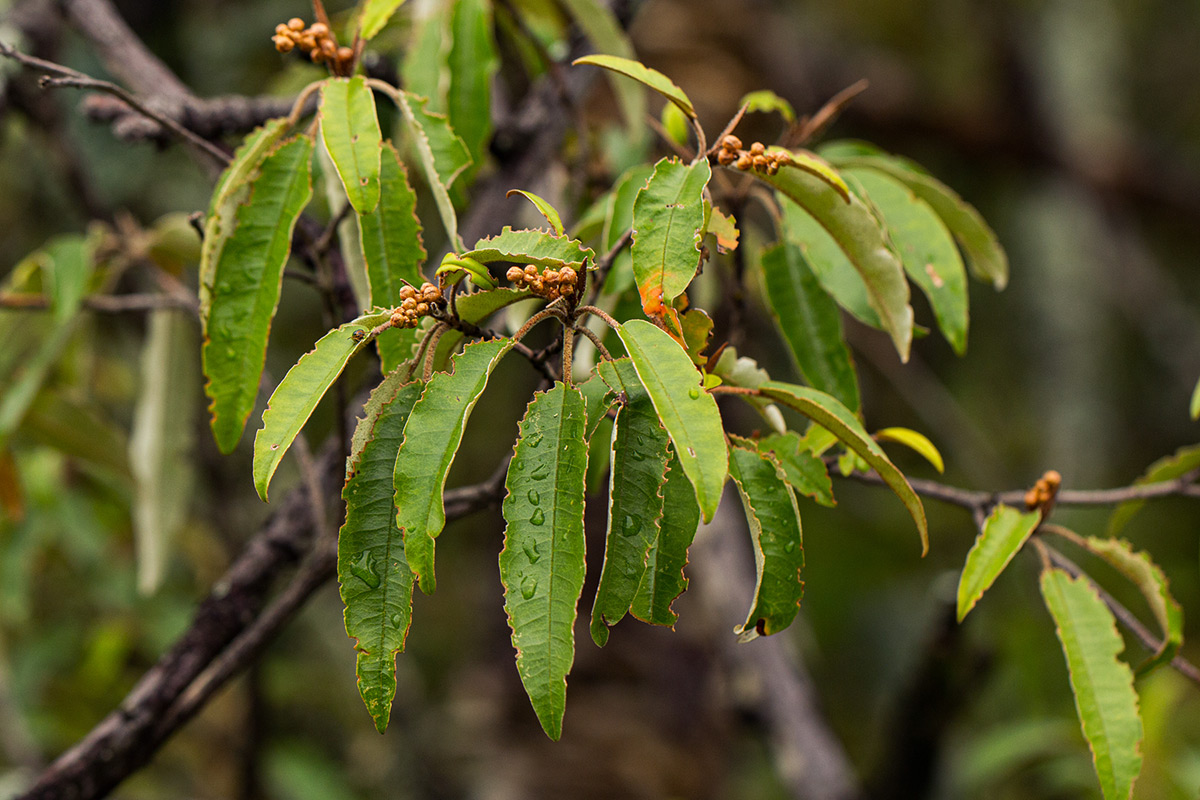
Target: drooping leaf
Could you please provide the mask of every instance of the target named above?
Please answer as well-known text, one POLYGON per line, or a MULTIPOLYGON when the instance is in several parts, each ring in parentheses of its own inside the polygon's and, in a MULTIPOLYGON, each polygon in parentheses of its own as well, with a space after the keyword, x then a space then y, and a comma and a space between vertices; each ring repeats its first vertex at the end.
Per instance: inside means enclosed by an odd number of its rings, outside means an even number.
POLYGON ((584 485, 587 463, 584 402, 578 389, 558 383, 552 389, 534 396, 520 425, 520 434, 506 480, 507 493, 502 509, 506 524, 504 547, 499 558, 501 580, 505 588, 505 605, 515 649, 518 673, 545 733, 553 740, 560 739, 565 708, 566 678, 574 658, 574 625, 585 573, 584 508, 584 485))
POLYGON ((221 452, 231 452, 239 440, 254 403, 264 362, 268 336, 280 295, 283 270, 290 254, 292 233, 297 219, 312 195, 310 168, 313 140, 301 136, 282 145, 263 160, 247 201, 237 209, 237 225, 222 249, 214 275, 211 304, 202 352, 214 434, 221 452))
POLYGON ((770 635, 788 627, 798 612, 803 589, 800 573, 804 564, 801 523, 796 499, 784 479, 783 470, 769 457, 754 449, 734 445, 730 451, 730 473, 737 486, 742 500, 754 550, 757 575, 753 603, 746 620, 735 632, 741 636, 770 635))
POLYGON ((314 169, 314 179, 320 177, 320 185, 332 219, 336 221, 336 241, 344 263, 344 274, 360 314, 371 308, 371 291, 361 233, 358 220, 359 215, 351 208, 343 185, 333 161, 323 143, 319 139, 315 151, 316 165, 314 169))
POLYGON ((961 622, 1025 543, 1041 521, 1041 512, 1035 511, 1023 513, 1018 509, 998 503, 985 521, 975 543, 968 554, 958 587, 957 598, 957 618, 961 622))
POLYGON ((267 501, 269 483, 283 457, 325 394, 340 375, 349 359, 366 345, 363 335, 388 320, 389 312, 383 311, 362 316, 327 333, 288 372, 272 394, 262 417, 262 426, 255 435, 252 471, 256 490, 261 499, 267 501))
POLYGON ((633 79, 654 90, 679 107, 693 121, 697 116, 693 105, 682 89, 660 72, 629 58, 607 55, 591 55, 574 60, 573 65, 587 64, 599 66, 633 79))
MULTIPOLYGON (((799 244, 819 277, 826 264, 832 269, 837 264, 837 253, 829 251, 827 243, 796 229, 805 216, 816 222, 836 245, 841 254, 857 272, 865 289, 867 302, 883 330, 889 334, 902 360, 907 360, 912 337, 913 315, 909 302, 909 288, 900 259, 888 244, 884 230, 869 208, 853 194, 845 198, 827 182, 802 169, 784 168, 774 175, 758 174, 802 210, 802 215, 787 215, 786 226, 788 237, 799 244)), ((841 303, 843 298, 822 279, 823 283, 841 303)))
POLYGON ((447 91, 447 114, 453 128, 464 144, 476 170, 482 165, 492 131, 491 97, 492 89, 491 85, 499 64, 492 35, 492 21, 491 4, 488 0, 455 0, 450 23, 452 40, 447 62, 450 78, 447 91))
POLYGON ((506 197, 510 197, 514 194, 518 194, 524 197, 534 205, 550 225, 554 234, 560 237, 565 236, 565 230, 559 213, 549 202, 534 193, 519 189, 512 189, 507 192, 506 197))
POLYGON ((133 427, 128 449, 135 486, 132 517, 137 554, 138 590, 144 594, 152 594, 160 587, 166 569, 171 543, 185 520, 192 495, 193 463, 189 453, 193 443, 195 400, 198 389, 193 322, 177 311, 159 310, 149 315, 146 341, 141 354, 141 389, 135 409, 133 427))
POLYGON ((413 26, 409 36, 401 67, 402 84, 410 94, 429 100, 428 111, 445 115, 449 76, 448 60, 452 39, 450 31, 450 15, 453 9, 453 3, 436 3, 432 4, 415 4, 411 7, 413 26))
POLYGON ((789 102, 772 91, 768 90, 759 90, 748 93, 739 100, 739 106, 744 106, 747 113, 754 112, 770 113, 775 111, 788 123, 795 121, 795 114, 794 110, 789 102))
POLYGON ((843 337, 840 315, 836 304, 821 287, 799 247, 789 242, 782 242, 763 251, 761 262, 764 276, 766 299, 805 380, 814 387, 836 397, 852 410, 860 409, 860 399, 857 378, 849 350, 843 337))
POLYGON ((395 463, 394 484, 398 527, 404 532, 405 550, 412 570, 419 578, 421 590, 429 595, 437 587, 434 571, 434 540, 445 525, 443 494, 447 474, 460 445, 466 423, 486 385, 493 368, 513 345, 507 338, 471 343, 455 358, 453 373, 436 373, 426 386, 405 427, 404 440, 395 463))
MULTIPOLYGON (((629 38, 609 8, 597 0, 561 0, 563 5, 598 52, 631 60, 635 58, 635 50, 629 38)), ((630 138, 636 140, 644 137, 647 100, 644 91, 637 85, 621 80, 614 75, 609 75, 609 80, 622 111, 630 138)))
POLYGON ((591 636, 598 646, 603 646, 607 641, 610 627, 620 621, 628 610, 639 587, 645 568, 648 549, 659 533, 663 499, 660 493, 668 458, 668 438, 660 423, 652 403, 628 358, 606 363, 628 400, 618 411, 612 436, 608 523, 603 565, 591 616, 591 636))
POLYGON ((859 167, 876 170, 902 182, 920 198, 929 204, 948 227, 963 250, 973 274, 981 280, 990 281, 997 290, 1004 289, 1008 279, 1008 264, 1007 257, 996 236, 976 209, 951 189, 918 167, 903 159, 888 155, 854 155, 836 158, 832 152, 829 156, 839 168, 859 167))
POLYGON ((833 397, 813 389, 770 380, 759 388, 761 393, 801 413, 832 433, 851 450, 863 458, 904 503, 917 526, 921 541, 923 555, 928 552, 928 534, 926 517, 922 503, 904 476, 892 463, 874 440, 869 437, 853 413, 833 397))
POLYGON ((389 373, 405 362, 413 358, 416 349, 426 331, 421 328, 393 328, 386 330, 376 337, 375 342, 380 359, 382 373, 389 373))
POLYGON ((1105 560, 1136 585, 1145 598, 1163 634, 1162 646, 1138 667, 1138 675, 1145 674, 1162 664, 1169 663, 1174 657, 1183 641, 1183 613, 1180 605, 1171 594, 1168 581, 1162 570, 1145 551, 1134 552, 1129 542, 1122 540, 1089 537, 1082 541, 1088 550, 1105 560))
POLYGON ((700 374, 682 348, 662 330, 643 320, 630 320, 616 329, 632 360, 638 376, 647 391, 663 425, 674 444, 684 472, 692 483, 705 522, 711 521, 718 505, 727 474, 727 451, 721 418, 714 398, 700 387, 700 374))
POLYGON ((633 227, 634 209, 637 197, 653 176, 656 167, 649 164, 639 164, 627 170, 615 183, 611 195, 611 204, 606 214, 601 236, 604 250, 612 248, 624 233, 633 227))
POLYGON ((421 239, 422 228, 416 213, 416 196, 407 179, 407 173, 391 141, 384 143, 380 176, 381 195, 379 205, 370 213, 357 215, 361 244, 370 290, 369 306, 395 307, 401 304, 400 289, 405 283, 419 287, 423 280, 420 267, 427 255, 421 239))
POLYGON ((396 688, 395 655, 403 650, 411 619, 413 576, 406 559, 402 534, 397 527, 392 485, 393 468, 407 418, 422 389, 418 382, 403 384, 403 369, 390 374, 373 392, 355 432, 353 451, 347 465, 347 479, 341 495, 346 504, 345 521, 339 532, 337 568, 347 634, 356 641, 358 687, 363 700, 380 733, 386 729, 396 688))
POLYGON ((820 457, 803 448, 800 436, 794 430, 783 434, 776 434, 759 439, 756 446, 760 453, 770 455, 773 460, 779 464, 785 481, 796 491, 815 500, 819 504, 831 507, 836 505, 832 491, 832 483, 826 466, 820 457))
POLYGON ((1043 570, 1040 584, 1043 597, 1052 616, 1064 651, 1083 733, 1092 751, 1094 764, 1105 800, 1129 800, 1142 763, 1140 748, 1142 728, 1130 667, 1116 658, 1125 647, 1111 613, 1085 578, 1074 579, 1060 569, 1043 570))
POLYGON ((890 427, 877 431, 873 437, 878 441, 890 441, 902 444, 920 455, 928 461, 940 473, 944 472, 944 461, 939 451, 929 438, 917 431, 901 427, 890 427))
POLYGON ((864 324, 882 330, 883 326, 878 315, 871 305, 866 285, 861 275, 835 240, 818 221, 798 205, 781 196, 783 215, 783 230, 787 241, 798 247, 821 286, 840 306, 864 324))
POLYGON ((700 520, 700 512, 693 487, 683 471, 678 456, 672 451, 665 481, 662 486, 663 512, 657 538, 651 543, 640 585, 630 607, 630 613, 640 620, 654 625, 673 626, 678 617, 671 607, 674 600, 686 590, 688 583, 683 571, 688 562, 688 552, 697 531, 700 520))
POLYGON ((404 4, 405 0, 364 0, 361 8, 359 20, 359 28, 362 39, 368 41, 375 37, 384 27, 395 12, 404 4))
POLYGON ((318 115, 324 144, 334 163, 351 205, 360 214, 367 214, 375 210, 380 198, 381 135, 373 95, 362 76, 349 78, 331 78, 323 84, 318 115))
POLYGON ((657 163, 654 173, 645 187, 638 192, 633 211, 634 242, 631 249, 634 272, 645 312, 652 316, 662 314, 662 308, 685 290, 699 267, 699 245, 704 232, 705 215, 703 191, 711 176, 711 169, 706 160, 689 166, 675 159, 665 158, 657 163))
MULTIPOLYGON (((81 465, 99 467, 107 479, 115 479, 118 484, 133 486, 133 471, 130 463, 129 442, 124 430, 105 418, 95 403, 87 403, 74 397, 68 386, 64 391, 52 391, 44 388, 37 395, 21 422, 22 432, 39 443, 57 450, 75 459, 81 465)), ((194 349, 183 357, 184 364, 196 353, 194 349)), ((180 406, 181 417, 187 413, 186 407, 180 406)))
MULTIPOLYGON (((1179 449, 1172 455, 1159 459, 1148 467, 1141 477, 1134 481, 1132 485, 1139 486, 1176 479, 1200 468, 1200 445, 1191 445, 1179 449)), ((1123 502, 1115 508, 1108 522, 1108 536, 1115 537, 1141 509, 1147 502, 1142 499, 1123 502)))
POLYGON ((659 116, 662 129, 669 141, 681 146, 686 146, 691 128, 687 116, 673 103, 665 103, 659 116))
POLYGON ((577 240, 564 236, 551 235, 545 231, 532 229, 516 230, 506 226, 499 235, 480 239, 472 250, 462 254, 462 258, 470 258, 485 264, 499 261, 532 264, 545 268, 559 269, 568 265, 579 272, 585 259, 594 258, 594 252, 577 240))
POLYGON ((878 171, 858 168, 847 170, 845 174, 863 190, 886 224, 889 235, 911 280, 918 285, 929 299, 940 329, 957 354, 962 355, 966 350, 968 319, 968 304, 965 267, 950 232, 935 211, 905 184, 894 178, 878 171))
POLYGON ((448 190, 457 176, 473 162, 464 143, 451 128, 446 117, 426 110, 427 99, 402 90, 391 94, 405 120, 423 174, 432 194, 448 238, 455 250, 461 248, 456 214, 448 190))

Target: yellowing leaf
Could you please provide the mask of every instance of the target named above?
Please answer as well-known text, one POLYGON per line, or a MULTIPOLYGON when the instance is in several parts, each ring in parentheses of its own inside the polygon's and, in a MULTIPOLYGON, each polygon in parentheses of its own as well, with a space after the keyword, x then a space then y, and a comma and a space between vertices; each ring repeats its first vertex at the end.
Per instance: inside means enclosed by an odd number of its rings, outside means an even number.
POLYGON ((910 429, 899 427, 891 427, 877 431, 873 437, 878 441, 892 441, 906 446, 923 457, 940 473, 944 473, 944 460, 936 447, 925 435, 910 429))

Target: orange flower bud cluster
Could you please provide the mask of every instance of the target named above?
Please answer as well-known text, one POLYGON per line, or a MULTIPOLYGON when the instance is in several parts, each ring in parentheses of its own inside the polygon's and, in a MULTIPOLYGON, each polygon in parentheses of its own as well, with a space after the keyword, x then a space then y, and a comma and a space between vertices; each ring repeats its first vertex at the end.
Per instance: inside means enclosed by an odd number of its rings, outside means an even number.
POLYGON ((527 288, 535 295, 551 300, 574 294, 578 279, 578 274, 575 269, 565 265, 560 271, 549 268, 540 272, 535 265, 527 265, 523 268, 519 266, 510 267, 506 274, 509 281, 519 287, 527 288))
POLYGON ((317 22, 308 27, 301 18, 292 18, 288 22, 277 25, 272 40, 278 52, 286 54, 297 48, 308 55, 314 63, 329 62, 336 72, 346 71, 354 58, 354 49, 345 46, 339 47, 336 38, 325 23, 317 22))
POLYGON ((777 173, 781 166, 792 163, 791 155, 785 150, 767 151, 765 146, 760 142, 751 143, 749 150, 744 150, 741 140, 732 134, 723 137, 716 158, 721 165, 735 167, 740 170, 753 170, 773 175, 777 173))
POLYGON ((1027 491, 1024 498, 1026 506, 1031 511, 1038 508, 1043 508, 1052 503, 1062 483, 1062 478, 1059 472, 1051 470, 1046 472, 1036 483, 1034 487, 1027 491))
POLYGON ((442 300, 442 293, 438 286, 425 281, 420 288, 415 288, 409 285, 402 286, 400 290, 401 304, 392 311, 391 322, 394 327, 407 328, 413 328, 417 326, 421 317, 429 314, 432 306, 442 300))

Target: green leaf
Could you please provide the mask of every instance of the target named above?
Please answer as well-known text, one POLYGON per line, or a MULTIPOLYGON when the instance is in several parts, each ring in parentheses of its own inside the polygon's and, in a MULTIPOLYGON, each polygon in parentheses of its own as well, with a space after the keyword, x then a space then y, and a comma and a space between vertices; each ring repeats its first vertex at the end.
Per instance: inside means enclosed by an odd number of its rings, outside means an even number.
POLYGON ((1200 381, 1198 381, 1192 395, 1189 407, 1189 414, 1191 419, 1194 420, 1200 419, 1200 381))
POLYGON ((362 249, 370 290, 369 305, 392 308, 401 304, 400 289, 405 283, 420 287, 423 279, 420 267, 427 255, 421 239, 422 228, 416 213, 416 196, 408 181, 406 171, 391 141, 385 142, 380 174, 381 198, 378 206, 370 213, 357 215, 362 249))
POLYGON ((467 149, 476 170, 482 165, 492 131, 491 98, 491 85, 499 64, 492 35, 491 3, 487 0, 455 0, 450 23, 451 46, 448 56, 449 80, 446 109, 449 121, 467 149))
MULTIPOLYGON (((462 321, 472 324, 479 325, 501 309, 532 296, 529 291, 506 288, 500 288, 492 290, 461 294, 457 297, 456 304, 459 317, 462 321)), ((464 337, 460 331, 451 329, 441 337, 435 358, 435 368, 441 371, 464 337)), ((425 334, 425 329, 415 329, 415 337, 425 334)))
POLYGON ((394 482, 397 525, 404 532, 406 553, 414 573, 420 578, 420 589, 428 595, 437 587, 434 571, 434 540, 445 525, 443 495, 447 473, 460 445, 467 420, 486 386, 492 370, 513 344, 508 338, 471 343, 455 358, 453 373, 436 373, 426 386, 405 427, 404 440, 395 463, 394 482))
POLYGON ((547 221, 550 225, 555 235, 561 237, 565 235, 565 230, 559 213, 550 203, 543 198, 531 192, 519 189, 513 189, 506 192, 506 197, 510 197, 514 194, 518 194, 524 197, 532 203, 547 221))
POLYGON ((789 102, 770 90, 759 90, 748 93, 739 100, 739 106, 744 106, 747 113, 754 112, 770 113, 777 112, 788 123, 795 121, 795 114, 794 110, 789 102))
POLYGON ((361 6, 359 21, 359 29, 362 39, 368 41, 375 37, 385 26, 394 13, 404 4, 405 0, 364 0, 361 6))
MULTIPOLYGON (((757 390, 761 385, 772 378, 753 358, 739 355, 735 347, 725 346, 710 374, 728 385, 741 388, 757 390)), ((756 395, 742 395, 743 399, 752 405, 775 431, 782 433, 786 428, 781 412, 770 400, 756 395)))
MULTIPOLYGON (((1200 469, 1200 444, 1179 448, 1173 455, 1162 458, 1150 465, 1140 478, 1133 482, 1132 486, 1140 486, 1177 479, 1195 470, 1200 469)), ((1116 536, 1141 509, 1147 502, 1143 499, 1124 502, 1115 508, 1109 520, 1108 536, 1116 536)))
POLYGON ((768 174, 764 177, 762 173, 755 173, 774 185, 778 180, 787 183, 787 170, 798 169, 820 180, 834 190, 845 202, 850 202, 851 190, 840 174, 824 159, 807 150, 790 150, 781 147, 773 146, 768 148, 768 152, 785 153, 789 158, 781 168, 782 178, 768 174))
POLYGON ((703 354, 709 343, 714 325, 713 321, 704 310, 697 308, 692 308, 680 315, 680 320, 683 337, 689 357, 698 366, 704 365, 708 358, 703 354))
POLYGON ((191 501, 194 472, 191 454, 196 393, 198 389, 193 321, 177 311, 159 310, 149 314, 147 335, 141 356, 141 387, 134 413, 133 426, 128 448, 130 464, 135 483, 132 520, 137 551, 137 571, 138 589, 143 594, 152 594, 159 588, 166 570, 170 546, 186 519, 191 501))
POLYGON ((928 461, 940 473, 944 472, 944 460, 935 445, 925 435, 911 429, 900 427, 890 427, 877 431, 873 437, 878 441, 890 441, 902 444, 920 455, 928 461))
POLYGON ((869 437, 855 416, 834 397, 813 389, 770 380, 759 388, 761 393, 801 413, 832 433, 850 449, 862 457, 897 495, 905 505, 917 526, 921 541, 923 555, 928 552, 928 534, 926 517, 922 503, 903 475, 892 463, 874 440, 869 437))
POLYGON ((968 319, 968 304, 965 268, 949 230, 930 206, 903 183, 892 177, 874 170, 852 169, 844 173, 860 186, 879 213, 887 227, 889 235, 911 280, 918 285, 929 299, 940 329, 957 354, 962 355, 966 350, 968 319))
POLYGON ((617 332, 632 360, 638 376, 648 393, 662 423, 675 446, 683 470, 695 488, 696 498, 706 522, 711 521, 716 511, 727 473, 728 458, 722 421, 714 398, 700 387, 701 376, 685 352, 670 336, 650 323, 642 320, 632 320, 618 327, 617 332))
POLYGON ((789 242, 782 242, 763 251, 761 262, 764 276, 766 299, 805 380, 812 386, 836 397, 852 410, 860 409, 860 398, 857 378, 848 347, 844 341, 840 315, 836 304, 821 287, 799 247, 789 242))
POLYGON ((550 234, 542 230, 514 230, 506 225, 497 236, 480 239, 472 250, 462 254, 461 258, 470 258, 485 264, 495 262, 513 262, 557 269, 569 266, 579 272, 585 260, 594 257, 594 252, 575 239, 550 234))
POLYGON ((958 587, 957 598, 957 618, 961 622, 1025 543, 1041 521, 1041 513, 1037 511, 1025 513, 1004 504, 998 504, 985 521, 980 533, 968 554, 958 587))
POLYGON ((919 168, 903 159, 887 155, 864 155, 837 157, 831 154, 831 158, 839 168, 856 167, 874 169, 902 182, 920 198, 929 204, 948 227, 963 250, 973 274, 981 280, 990 281, 998 291, 1007 285, 1009 271, 1007 257, 996 236, 976 209, 951 189, 919 168))
POLYGON ((664 499, 659 492, 663 482, 668 458, 668 437, 659 422, 656 412, 631 363, 625 358, 610 367, 627 397, 627 403, 619 408, 612 437, 608 519, 604 560, 591 617, 591 636, 598 646, 603 646, 608 639, 609 629, 623 618, 630 606, 641 582, 650 545, 658 537, 664 499))
POLYGON ((703 192, 711 176, 711 168, 706 160, 688 166, 676 159, 664 158, 658 162, 648 183, 637 195, 633 211, 634 242, 632 246, 633 268, 646 314, 654 314, 683 292, 694 277, 699 266, 700 242, 704 232, 705 216, 703 192))
MULTIPOLYGON (((909 288, 900 259, 889 245, 880 223, 862 201, 852 194, 846 199, 825 181, 801 169, 783 168, 775 175, 758 175, 798 206, 799 215, 789 213, 785 202, 787 236, 799 245, 827 289, 842 303, 844 297, 826 282, 823 276, 837 266, 839 253, 857 272, 865 289, 867 304, 877 317, 879 326, 890 335, 902 360, 907 360, 912 338, 913 314, 909 302, 909 288), (831 250, 827 242, 808 235, 800 227, 806 215, 820 227, 836 245, 836 250, 831 250)), ((863 310, 846 307, 861 318, 863 310)))
POLYGON ((631 78, 654 90, 675 104, 691 119, 697 119, 697 115, 691 101, 681 89, 662 73, 629 58, 607 55, 591 55, 574 60, 572 65, 588 64, 598 66, 631 78))
POLYGON ((323 84, 318 115, 324 144, 334 163, 351 205, 360 214, 371 213, 380 200, 381 136, 373 94, 362 75, 351 78, 331 78, 323 84))
POLYGON ((56 324, 63 325, 77 313, 87 292, 93 272, 93 260, 92 247, 85 237, 77 235, 66 235, 53 238, 44 247, 45 259, 43 269, 49 280, 49 292, 52 315, 56 324))
MULTIPOLYGON (((562 0, 562 6, 567 10, 596 50, 602 53, 631 60, 635 58, 635 50, 631 41, 609 8, 597 0, 562 0)), ((639 87, 609 74, 608 78, 625 120, 630 139, 639 140, 644 136, 647 103, 644 91, 639 87)))
POLYGON ((504 546, 499 558, 501 580, 505 588, 505 608, 512 634, 518 672, 543 729, 553 741, 561 737, 566 695, 566 678, 574 659, 574 625, 585 573, 584 508, 584 486, 588 450, 584 439, 585 413, 582 393, 559 382, 550 390, 536 395, 527 408, 506 480, 507 493, 502 509, 506 524, 504 546))
POLYGON ((651 544, 641 582, 630 607, 630 613, 639 620, 656 625, 673 626, 678 616, 671 608, 672 602, 686 590, 688 583, 683 571, 688 562, 688 550, 696 534, 700 520, 700 512, 692 485, 683 471, 678 457, 672 449, 669 465, 661 492, 663 499, 663 510, 658 537, 651 544))
MULTIPOLYGON (((598 370, 589 379, 577 385, 584 397, 587 419, 586 436, 590 442, 601 421, 607 417, 609 411, 616 399, 616 394, 605 381, 598 370)), ((602 366, 610 362, 602 362, 602 366)))
POLYGON ((1132 684, 1132 674, 1128 666, 1116 658, 1125 647, 1111 613, 1085 578, 1073 579, 1060 569, 1043 570, 1040 584, 1043 597, 1054 620, 1065 655, 1083 733, 1092 751, 1094 764, 1105 800, 1128 800, 1141 767, 1140 745, 1142 734, 1137 695, 1132 684))
POLYGON ((279 301, 284 267, 290 254, 292 233, 297 219, 312 195, 310 170, 313 140, 301 136, 282 145, 263 160, 247 201, 238 208, 236 227, 222 249, 216 267, 202 353, 214 435, 221 451, 228 454, 235 448, 253 407, 263 366, 271 323, 279 301))
POLYGON ((426 331, 422 328, 393 328, 386 330, 376 337, 375 342, 376 348, 380 358, 382 373, 389 373, 414 357, 415 351, 426 331))
POLYGON ((801 521, 795 497, 784 480, 783 470, 769 457, 753 449, 736 446, 730 449, 730 472, 739 490, 751 534, 757 574, 753 603, 746 620, 735 632, 744 638, 773 634, 789 626, 798 612, 803 590, 800 573, 804 565, 801 521))
POLYGON ((862 277, 838 244, 819 222, 798 205, 780 195, 783 217, 783 232, 787 241, 798 247, 821 286, 840 306, 864 324, 879 329, 883 328, 878 315, 871 306, 866 285, 862 277))
POLYGON ((832 483, 827 468, 821 458, 803 447, 800 435, 793 431, 782 434, 777 434, 765 437, 757 441, 757 448, 761 454, 769 454, 779 465, 783 471, 784 480, 796 491, 815 500, 819 504, 829 507, 836 506, 832 491, 832 483))
POLYGON ((388 320, 389 312, 383 311, 362 316, 327 333, 288 372, 272 394, 262 417, 262 426, 255 436, 252 471, 256 490, 261 499, 267 501, 269 484, 280 462, 324 395, 340 375, 349 359, 366 345, 360 333, 364 334, 388 320))
POLYGON ((1183 609, 1170 593, 1168 580, 1162 570, 1145 551, 1134 552, 1128 541, 1090 537, 1082 541, 1087 549, 1109 563, 1134 584, 1143 594, 1163 634, 1163 643, 1156 652, 1139 666, 1137 671, 1139 675, 1145 674, 1162 664, 1169 663, 1174 657, 1183 641, 1183 609))
POLYGON ((456 213, 448 191, 456 177, 472 163, 470 154, 462 140, 456 135, 445 116, 425 110, 427 99, 399 89, 391 95, 404 117, 423 174, 432 194, 448 238, 454 249, 461 249, 456 213))
POLYGON ((339 532, 337 566, 346 632, 356 643, 356 670, 360 694, 380 733, 386 729, 396 688, 394 655, 403 650, 411 619, 413 576, 405 556, 403 537, 397 526, 392 487, 393 467, 408 416, 421 391, 420 383, 403 383, 403 370, 396 370, 374 390, 354 435, 353 453, 347 464, 347 478, 342 494, 346 506, 345 521, 339 532))

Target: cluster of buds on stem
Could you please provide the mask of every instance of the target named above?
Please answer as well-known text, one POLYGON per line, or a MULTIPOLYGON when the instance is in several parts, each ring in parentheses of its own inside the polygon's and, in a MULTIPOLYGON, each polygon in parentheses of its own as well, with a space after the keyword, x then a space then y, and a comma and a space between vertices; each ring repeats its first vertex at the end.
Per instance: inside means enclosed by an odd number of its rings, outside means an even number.
POLYGON ((1060 473, 1054 470, 1046 471, 1033 487, 1027 491, 1024 499, 1027 509, 1031 511, 1035 509, 1048 507, 1054 500, 1063 480, 1060 473))
POLYGON ((308 27, 301 18, 292 18, 288 22, 277 25, 272 40, 277 51, 286 54, 297 48, 308 55, 314 63, 328 62, 337 73, 346 72, 354 59, 354 50, 346 46, 338 46, 336 38, 326 24, 317 22, 308 27))
POLYGON ((506 274, 509 281, 518 287, 528 288, 533 294, 552 301, 561 297, 574 295, 579 274, 574 269, 566 265, 560 270, 548 269, 541 271, 534 265, 527 265, 523 268, 519 266, 510 267, 506 274))
POLYGON ((740 170, 753 170, 773 175, 777 173, 781 166, 792 163, 792 156, 785 150, 767 151, 765 146, 760 142, 753 142, 748 150, 743 149, 743 144, 737 136, 730 134, 723 137, 717 155, 717 162, 725 166, 733 166, 740 170))
POLYGON ((438 286, 425 281, 419 289, 406 284, 400 290, 401 304, 392 311, 391 320, 392 327, 407 328, 415 328, 419 323, 420 318, 429 314, 433 306, 442 300, 442 293, 438 286))

